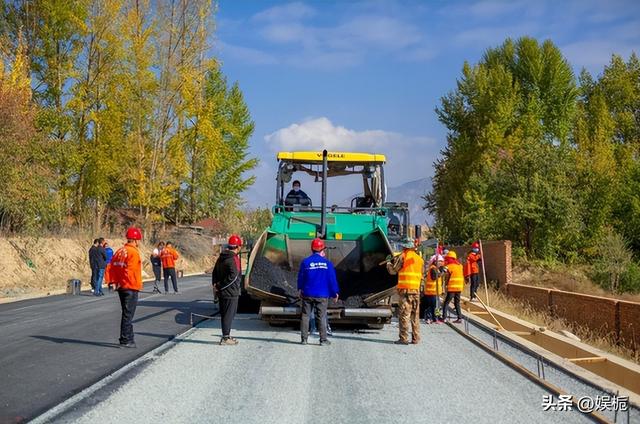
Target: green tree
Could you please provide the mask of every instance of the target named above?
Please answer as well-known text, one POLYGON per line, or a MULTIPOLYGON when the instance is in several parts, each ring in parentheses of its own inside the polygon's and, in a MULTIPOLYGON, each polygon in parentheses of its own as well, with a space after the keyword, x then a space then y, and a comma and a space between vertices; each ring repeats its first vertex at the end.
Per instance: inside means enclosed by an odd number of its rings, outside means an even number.
POLYGON ((38 104, 36 122, 37 129, 51 140, 48 149, 47 159, 57 179, 57 191, 63 204, 58 221, 62 222, 71 209, 72 180, 74 176, 75 165, 80 159, 75 144, 69 141, 72 127, 68 106, 69 90, 75 77, 75 65, 81 51, 86 27, 86 20, 89 0, 16 0, 4 2, 3 19, 4 25, 0 25, 1 39, 15 51, 19 37, 23 37, 28 56, 33 92, 33 99, 38 104))
POLYGON ((16 231, 28 231, 49 226, 56 217, 57 198, 53 190, 53 175, 46 161, 47 139, 37 131, 35 124, 37 110, 32 101, 31 83, 26 47, 19 41, 14 57, 8 61, 11 65, 9 70, 4 68, 5 58, 0 58, 0 157, 12 159, 0 162, 0 180, 4 183, 0 192, 0 229, 16 231))
POLYGON ((127 78, 122 68, 123 56, 123 44, 120 32, 122 23, 121 2, 117 0, 94 0, 90 6, 82 59, 77 62, 78 80, 72 90, 72 99, 68 102, 73 118, 73 139, 80 154, 80 159, 74 180, 75 201, 74 205, 76 214, 80 223, 86 225, 91 224, 96 232, 102 226, 109 200, 114 192, 118 192, 117 185, 123 183, 121 164, 127 161, 127 146, 124 142, 126 111, 121 101, 122 87, 127 78))
POLYGON ((247 105, 237 82, 229 89, 226 79, 218 67, 210 71, 207 78, 206 99, 219 105, 208 117, 214 126, 220 130, 220 137, 221 141, 217 155, 224 158, 207 178, 203 182, 203 188, 201 198, 207 214, 219 216, 226 210, 236 209, 240 205, 239 194, 253 184, 255 180, 255 176, 247 176, 246 173, 254 169, 258 163, 257 158, 249 158, 249 142, 255 128, 247 105))
POLYGON ((575 112, 575 103, 578 92, 571 68, 555 45, 548 40, 541 44, 534 39, 525 37, 514 41, 508 39, 500 47, 488 50, 475 67, 465 63, 456 89, 443 98, 436 112, 440 120, 448 129, 447 146, 436 163, 432 191, 427 198, 427 207, 436 217, 438 228, 453 242, 463 242, 478 237, 510 237, 523 246, 528 254, 544 256, 570 242, 562 233, 571 228, 575 210, 568 178, 574 168, 568 141, 575 112))

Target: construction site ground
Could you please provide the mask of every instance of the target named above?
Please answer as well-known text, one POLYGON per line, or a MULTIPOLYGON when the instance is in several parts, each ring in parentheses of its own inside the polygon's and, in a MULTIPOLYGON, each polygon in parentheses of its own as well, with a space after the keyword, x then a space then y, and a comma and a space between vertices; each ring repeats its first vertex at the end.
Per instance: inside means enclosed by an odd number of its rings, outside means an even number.
POLYGON ((544 411, 541 405, 545 390, 520 375, 455 332, 446 325, 422 325, 423 339, 421 344, 404 346, 392 344, 398 334, 397 324, 392 324, 379 331, 356 332, 347 329, 335 332, 330 346, 319 346, 317 337, 311 338, 309 345, 301 345, 299 332, 291 328, 273 328, 253 315, 240 315, 234 325, 238 346, 219 346, 220 320, 208 320, 186 335, 175 340, 171 349, 147 356, 109 384, 81 394, 71 408, 59 415, 63 408, 49 416, 56 422, 92 423, 145 422, 170 422, 297 423, 378 422, 413 423, 420 422, 529 423, 533 422, 566 423, 589 422, 588 417, 576 412, 544 411))
MULTIPOLYGON (((239 314, 234 324, 234 335, 241 343, 237 346, 219 346, 220 319, 207 319, 192 329, 191 314, 210 316, 217 312, 217 305, 212 302, 210 275, 181 278, 179 295, 152 294, 152 284, 146 284, 133 322, 138 349, 123 349, 118 346, 120 307, 116 293, 97 298, 86 292, 79 296, 51 296, 0 305, 0 406, 0 423, 15 423, 36 418, 36 422, 300 422, 506 422, 587 422, 591 418, 576 411, 544 411, 542 398, 550 392, 521 375, 446 325, 422 325, 422 342, 418 345, 401 346, 393 344, 399 334, 396 320, 382 330, 360 330, 336 327, 331 346, 319 346, 317 335, 307 346, 299 345, 299 331, 291 327, 271 327, 253 314, 239 314)), ((579 388, 569 392, 580 394, 579 388)))
POLYGON ((190 328, 190 313, 211 314, 213 305, 210 276, 183 277, 179 282, 180 295, 152 294, 153 283, 147 283, 141 295, 134 321, 137 349, 121 349, 118 344, 120 317, 121 311, 117 293, 107 293, 102 297, 94 297, 87 291, 78 296, 62 295, 0 304, 0 423, 13 423, 32 418, 141 356, 190 328))

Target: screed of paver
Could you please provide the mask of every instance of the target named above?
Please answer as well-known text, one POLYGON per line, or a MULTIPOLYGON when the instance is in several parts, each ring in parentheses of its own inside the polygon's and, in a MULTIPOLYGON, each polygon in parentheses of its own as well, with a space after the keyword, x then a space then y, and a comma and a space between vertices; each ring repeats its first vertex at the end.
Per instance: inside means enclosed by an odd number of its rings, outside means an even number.
POLYGON ((83 402, 85 406, 58 418, 57 422, 149 422, 191 423, 196 422, 270 423, 408 422, 417 423, 451 422, 460 423, 533 422, 557 423, 591 422, 587 417, 576 412, 543 411, 542 402, 545 391, 460 336, 446 326, 423 326, 421 345, 398 346, 392 343, 397 337, 397 326, 391 325, 382 330, 362 333, 336 332, 330 346, 318 346, 316 337, 307 346, 299 345, 299 333, 290 329, 272 328, 258 320, 242 317, 234 323, 234 335, 241 343, 235 347, 219 346, 220 321, 208 321, 155 360, 137 375, 108 395, 95 393, 83 402), (101 403, 94 404, 96 399, 105 398, 101 403))

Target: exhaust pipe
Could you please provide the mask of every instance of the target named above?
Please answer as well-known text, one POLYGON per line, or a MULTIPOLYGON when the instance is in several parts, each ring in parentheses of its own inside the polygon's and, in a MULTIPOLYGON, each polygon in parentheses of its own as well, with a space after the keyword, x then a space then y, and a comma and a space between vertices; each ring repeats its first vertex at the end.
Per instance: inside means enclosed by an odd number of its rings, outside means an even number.
POLYGON ((321 213, 320 230, 319 237, 326 240, 326 205, 327 183, 327 159, 328 153, 326 149, 323 152, 322 178, 322 186, 321 209, 321 213))

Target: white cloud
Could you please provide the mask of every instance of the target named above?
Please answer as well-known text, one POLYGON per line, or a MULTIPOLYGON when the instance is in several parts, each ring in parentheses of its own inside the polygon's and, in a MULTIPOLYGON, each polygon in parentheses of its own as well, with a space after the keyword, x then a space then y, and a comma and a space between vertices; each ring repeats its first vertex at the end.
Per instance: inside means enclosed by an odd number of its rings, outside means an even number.
POLYGON ((311 17, 315 15, 316 11, 315 9, 308 5, 300 2, 295 2, 273 7, 264 10, 256 14, 252 18, 253 21, 261 22, 278 21, 290 21, 299 20, 311 17))
POLYGON ((402 60, 423 61, 429 60, 435 56, 434 43, 429 43, 426 35, 422 29, 410 21, 408 17, 391 16, 375 11, 360 12, 342 19, 331 25, 309 24, 306 19, 316 15, 318 11, 302 3, 291 3, 286 5, 269 8, 253 16, 250 21, 254 27, 252 32, 259 35, 265 41, 272 44, 279 62, 302 68, 338 69, 354 66, 364 62, 367 56, 383 53, 391 55, 402 60))
POLYGON ((611 60, 612 54, 621 55, 626 61, 633 51, 640 54, 640 43, 633 44, 611 41, 604 41, 599 40, 595 41, 585 41, 569 44, 562 47, 561 50, 571 64, 578 69, 584 67, 591 70, 596 68, 598 72, 602 72, 602 67, 609 64, 611 60))
POLYGON ((271 54, 260 50, 246 47, 238 46, 220 41, 218 41, 217 45, 220 51, 227 57, 250 64, 259 65, 270 65, 278 63, 278 59, 271 54))
POLYGON ((538 30, 537 24, 533 23, 524 24, 512 26, 486 26, 471 28, 467 30, 459 32, 454 39, 457 44, 462 45, 471 45, 482 46, 485 48, 494 47, 503 43, 506 38, 516 39, 523 36, 532 36, 536 34, 538 30))
MULTIPOLYGON (((388 160, 386 172, 388 186, 394 186, 426 176, 432 175, 432 164, 438 153, 436 142, 433 138, 421 136, 416 137, 378 129, 358 131, 334 124, 326 117, 320 117, 289 125, 265 136, 265 141, 272 152, 283 151, 320 151, 324 149, 332 151, 347 151, 385 154, 388 160)), ((353 188, 349 188, 347 194, 353 194, 353 188)))

